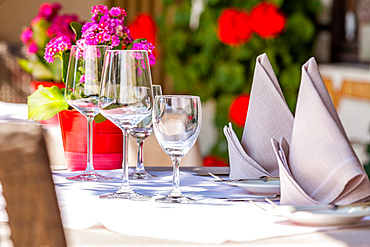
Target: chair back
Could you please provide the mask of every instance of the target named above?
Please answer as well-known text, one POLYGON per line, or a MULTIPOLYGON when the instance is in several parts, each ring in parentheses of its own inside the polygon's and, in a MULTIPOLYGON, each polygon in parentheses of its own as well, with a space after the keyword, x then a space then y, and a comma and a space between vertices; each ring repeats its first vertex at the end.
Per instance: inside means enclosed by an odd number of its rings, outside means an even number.
POLYGON ((66 246, 66 242, 54 185, 50 168, 47 150, 44 140, 42 126, 39 124, 23 121, 17 122, 4 122, 0 123, 0 181, 2 185, 11 232, 11 239, 15 247, 22 246, 44 246, 61 247, 66 246))

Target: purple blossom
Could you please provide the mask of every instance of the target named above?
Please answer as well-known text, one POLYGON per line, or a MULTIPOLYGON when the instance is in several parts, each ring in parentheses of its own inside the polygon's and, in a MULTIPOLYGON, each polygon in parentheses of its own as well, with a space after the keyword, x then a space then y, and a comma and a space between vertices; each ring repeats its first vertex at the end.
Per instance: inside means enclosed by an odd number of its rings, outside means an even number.
POLYGON ((50 63, 54 62, 54 58, 62 52, 71 48, 72 47, 71 40, 66 36, 60 36, 62 37, 57 37, 52 39, 46 46, 45 48, 45 52, 44 57, 46 61, 50 63))
POLYGON ((32 32, 31 28, 28 27, 24 29, 21 35, 21 37, 20 37, 23 43, 24 44, 28 44, 30 40, 31 40, 33 36, 33 32, 32 32))
POLYGON ((133 50, 147 50, 148 52, 148 54, 149 62, 151 66, 155 64, 156 62, 155 58, 153 54, 153 50, 155 47, 149 42, 145 40, 138 43, 134 43, 132 49, 133 50))

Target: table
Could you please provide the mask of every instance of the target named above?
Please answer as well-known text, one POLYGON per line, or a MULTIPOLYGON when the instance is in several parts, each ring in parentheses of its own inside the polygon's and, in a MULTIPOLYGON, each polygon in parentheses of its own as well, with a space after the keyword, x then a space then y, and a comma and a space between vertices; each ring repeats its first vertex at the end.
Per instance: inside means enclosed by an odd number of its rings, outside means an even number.
MULTIPOLYGON (((197 204, 182 205, 178 204, 163 204, 154 202, 154 200, 139 202, 123 200, 102 200, 97 196, 114 191, 121 185, 121 170, 105 171, 100 171, 103 175, 114 176, 114 181, 108 182, 75 182, 66 180, 66 177, 79 173, 65 170, 53 170, 53 176, 68 244, 73 247, 88 246, 131 246, 135 245, 164 246, 213 246, 218 243, 227 246, 284 246, 288 245, 311 246, 369 246, 370 240, 370 215, 354 225, 337 227, 306 227, 293 224, 281 217, 271 215, 248 202, 231 202, 221 198, 244 198, 248 193, 239 188, 215 181, 209 176, 201 176, 209 169, 216 174, 219 168, 192 168, 188 167, 181 172, 181 186, 183 193, 198 200, 197 204)), ((159 176, 159 179, 150 181, 134 180, 130 182, 135 191, 152 196, 156 198, 168 193, 171 188, 172 174, 168 167, 148 168, 154 174, 159 176)), ((11 246, 4 240, 9 232, 6 223, 6 218, 0 210, 0 247, 6 247, 11 246)), ((264 202, 257 202, 261 207, 269 208, 268 204, 264 202)), ((0 209, 4 207, 4 202, 0 202, 0 209)))
MULTIPOLYGON (((111 182, 73 182, 65 179, 75 174, 54 166, 53 174, 67 240, 70 246, 136 246, 140 245, 161 246, 213 246, 218 243, 227 246, 288 246, 370 246, 370 217, 366 217, 363 221, 351 226, 337 227, 304 227, 295 225, 280 217, 270 215, 248 202, 230 202, 220 198, 242 198, 246 196, 246 192, 239 188, 216 182, 210 176, 199 176, 207 174, 207 168, 214 173, 219 173, 220 169, 196 167, 181 168, 181 188, 185 194, 198 200, 199 204, 183 205, 170 205, 157 203, 152 200, 148 202, 134 202, 122 200, 102 200, 97 196, 117 190, 121 182, 122 170, 101 171, 102 175, 115 176, 115 180, 111 182), (176 224, 176 218, 180 223, 176 224)), ((139 181, 133 179, 130 183, 135 191, 150 195, 155 198, 167 194, 171 188, 172 173, 169 167, 148 167, 148 171, 158 175, 161 179, 150 181, 139 181)), ((16 105, 0 102, 2 120, 15 119, 26 119, 27 110, 24 105, 16 105)), ((6 222, 8 217, 4 213, 5 201, 0 196, 0 247, 11 246, 6 240, 9 235, 9 230, 6 222)), ((257 202, 264 207, 268 207, 267 203, 257 202)))
MULTIPOLYGON (((199 200, 197 204, 179 205, 172 205, 157 203, 153 200, 144 202, 136 202, 124 200, 103 200, 98 198, 99 195, 115 191, 121 183, 121 170, 101 171, 103 175, 114 176, 115 180, 111 182, 71 182, 64 177, 76 174, 63 170, 53 171, 54 179, 63 221, 70 246, 96 246, 100 245, 111 246, 151 245, 158 246, 166 245, 199 246, 210 246, 216 244, 223 244, 229 246, 239 246, 247 243, 253 246, 264 246, 292 244, 307 246, 368 246, 370 242, 370 216, 352 226, 334 227, 305 227, 292 224, 284 218, 268 214, 249 202, 230 202, 220 198, 243 198, 248 194, 242 189, 214 181, 210 176, 201 176, 197 174, 206 174, 206 170, 211 168, 201 168, 188 168, 180 173, 182 193, 199 200)), ((156 198, 168 193, 171 188, 172 172, 165 167, 151 169, 153 174, 158 175, 159 179, 150 181, 136 180, 131 180, 130 184, 135 191, 152 196, 156 198)), ((268 203, 258 202, 262 206, 268 208, 268 203)))

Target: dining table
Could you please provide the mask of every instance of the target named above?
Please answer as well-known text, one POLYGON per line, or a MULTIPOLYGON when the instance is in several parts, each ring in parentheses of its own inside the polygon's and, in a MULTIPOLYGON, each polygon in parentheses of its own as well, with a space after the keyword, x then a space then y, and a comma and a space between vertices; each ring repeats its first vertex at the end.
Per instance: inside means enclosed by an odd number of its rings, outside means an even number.
MULTIPOLYGON (((265 199, 270 198, 274 203, 279 204, 279 195, 256 195, 236 185, 215 179, 210 173, 218 176, 222 179, 228 179, 230 167, 206 167, 200 166, 180 167, 180 183, 183 194, 196 200, 196 202, 187 204, 175 204, 159 203, 154 200, 168 194, 172 186, 172 167, 164 166, 159 162, 156 166, 147 167, 147 171, 158 177, 150 180, 130 179, 130 185, 134 191, 152 197, 145 201, 135 201, 120 199, 103 199, 99 196, 114 192, 119 188, 122 182, 122 169, 108 170, 99 170, 100 174, 114 178, 109 181, 90 182, 72 181, 66 178, 78 174, 82 171, 69 171, 65 167, 51 164, 52 174, 66 238, 68 246, 138 246, 142 245, 153 246, 212 246, 216 245, 231 246, 370 246, 370 214, 351 224, 340 224, 333 226, 322 224, 325 218, 317 225, 298 224, 291 221, 285 216, 277 213, 273 210, 274 206, 265 199)), ((0 192, 0 247, 7 247, 12 245, 9 239, 10 229, 7 223, 8 219, 5 200, 0 192)), ((2 103, 2 109, 14 109, 3 115, 2 120, 18 118, 22 119, 26 113, 24 106, 2 103), (19 111, 13 110, 19 106, 19 111), (16 112, 20 115, 15 117, 16 112)), ((135 167, 130 167, 128 172, 133 172, 135 167)))
MULTIPOLYGON (((159 203, 154 200, 167 194, 171 188, 172 176, 171 167, 148 167, 147 171, 159 177, 151 180, 130 180, 130 184, 136 192, 151 196, 151 200, 143 201, 133 201, 121 199, 102 199, 98 196, 116 191, 120 186, 122 178, 122 170, 100 170, 101 175, 113 177, 112 181, 96 182, 79 182, 67 180, 68 176, 79 174, 65 169, 53 169, 52 173, 68 246, 127 246, 138 245, 161 246, 212 246, 216 245, 235 246, 245 245, 254 246, 370 246, 370 216, 366 216, 361 220, 354 223, 334 226, 309 226, 293 223, 286 218, 275 214, 271 209, 271 205, 265 200, 266 196, 254 195, 239 187, 219 181, 209 175, 209 172, 226 179, 229 167, 184 167, 180 173, 182 193, 196 200, 196 203, 182 204, 173 204, 159 203)), ((6 225, 7 219, 4 200, 0 200, 0 223, 1 231, 0 239, 6 239, 7 230, 6 225)), ((269 196, 278 204, 278 197, 269 196)), ((1 246, 7 246, 3 240, 1 246)), ((129 167, 130 173, 135 168, 129 167)))

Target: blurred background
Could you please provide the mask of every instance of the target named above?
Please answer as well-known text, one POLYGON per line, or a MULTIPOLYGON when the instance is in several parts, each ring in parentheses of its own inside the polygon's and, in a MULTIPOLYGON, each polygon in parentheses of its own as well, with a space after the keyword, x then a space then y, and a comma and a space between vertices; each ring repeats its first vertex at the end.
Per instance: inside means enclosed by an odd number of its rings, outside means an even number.
MULTIPOLYGON (((369 163, 370 147, 370 75, 369 71, 370 53, 370 0, 274 0, 266 2, 257 0, 124 0, 64 0, 59 2, 62 6, 61 13, 76 14, 82 20, 89 21, 91 7, 99 3, 110 7, 117 6, 125 8, 128 14, 125 22, 133 34, 144 37, 155 45, 157 63, 152 67, 153 84, 161 84, 165 94, 192 94, 201 96, 203 111, 203 124, 197 147, 202 160, 194 165, 217 166, 228 166, 227 143, 221 128, 231 122, 240 138, 247 113, 250 90, 256 57, 263 53, 267 53, 282 88, 288 104, 293 113, 300 81, 301 67, 310 57, 314 56, 319 64, 321 73, 353 146, 361 161, 364 165, 369 163)), ((28 57, 30 52, 23 45, 20 36, 24 28, 28 27, 37 14, 44 0, 0 0, 0 71, 0 102, 25 103, 30 92, 30 82, 38 78, 22 69, 19 64, 19 59, 28 57)))

